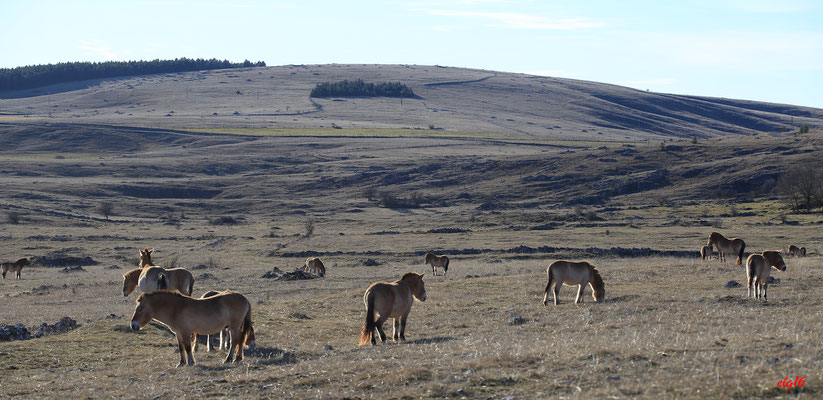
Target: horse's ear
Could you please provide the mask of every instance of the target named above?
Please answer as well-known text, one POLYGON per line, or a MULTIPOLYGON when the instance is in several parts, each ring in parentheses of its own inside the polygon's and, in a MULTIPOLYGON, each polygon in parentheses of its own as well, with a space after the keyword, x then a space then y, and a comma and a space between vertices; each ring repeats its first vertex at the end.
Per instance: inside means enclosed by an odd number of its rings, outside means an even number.
POLYGON ((420 274, 419 275, 420 279, 421 278, 425 275, 425 271, 424 273, 420 274))
POLYGON ((154 250, 155 249, 152 249, 148 250, 149 255, 150 254, 153 254, 154 250))

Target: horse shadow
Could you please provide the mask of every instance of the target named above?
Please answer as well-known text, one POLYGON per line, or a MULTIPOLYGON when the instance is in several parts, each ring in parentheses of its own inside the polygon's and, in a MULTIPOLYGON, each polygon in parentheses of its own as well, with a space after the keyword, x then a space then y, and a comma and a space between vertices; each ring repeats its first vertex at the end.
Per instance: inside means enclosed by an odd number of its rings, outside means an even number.
POLYGON ((405 344, 412 345, 420 345, 427 344, 442 343, 459 340, 458 338, 449 336, 439 336, 437 337, 427 338, 423 338, 419 339, 406 341, 405 344))
POLYGON ((630 295, 626 295, 613 297, 604 299, 604 303, 610 304, 611 303, 620 303, 629 301, 634 300, 641 297, 639 296, 641 295, 631 294, 630 295))
POLYGON ((259 359, 259 364, 264 365, 285 365, 297 363, 297 356, 293 353, 279 348, 273 347, 255 346, 254 348, 246 349, 244 353, 246 357, 253 357, 259 359))

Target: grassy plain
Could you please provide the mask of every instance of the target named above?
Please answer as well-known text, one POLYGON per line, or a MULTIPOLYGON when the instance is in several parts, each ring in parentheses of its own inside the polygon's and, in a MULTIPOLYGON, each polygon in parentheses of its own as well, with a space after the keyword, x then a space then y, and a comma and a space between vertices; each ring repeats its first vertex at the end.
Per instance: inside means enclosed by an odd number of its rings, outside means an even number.
POLYGON ((41 263, 23 270, 23 280, 0 280, 0 323, 32 326, 70 316, 84 326, 70 333, 22 342, 1 343, 0 397, 29 398, 204 398, 226 396, 293 398, 773 398, 818 397, 823 389, 822 301, 816 294, 823 279, 819 261, 823 242, 820 214, 792 214, 771 191, 755 195, 777 168, 817 157, 822 152, 818 137, 721 139, 662 151, 656 145, 557 147, 466 138, 255 136, 89 126, 5 126, 3 138, 18 151, 0 152, 0 212, 17 215, 19 223, 4 222, 0 232, 1 258, 38 257, 49 262, 91 256, 81 272, 65 273, 41 263), (136 266, 138 248, 154 247, 158 265, 187 267, 195 274, 195 294, 226 287, 244 294, 252 301, 258 345, 240 365, 222 365, 222 355, 199 353, 196 367, 177 369, 173 337, 153 326, 136 333, 126 329, 135 298, 121 296, 122 273, 136 266), (405 342, 357 348, 356 341, 364 316, 362 293, 373 280, 395 280, 406 271, 427 271, 420 254, 431 250, 453 254, 448 277, 425 275, 430 300, 414 304, 405 342), (796 243, 810 249, 810 258, 787 258, 788 271, 772 273, 782 282, 770 286, 768 303, 745 299, 745 288, 724 288, 728 280, 745 281, 742 266, 697 260, 697 251, 712 230, 745 239, 752 253, 796 243), (587 289, 585 304, 571 305, 574 289, 563 288, 559 307, 541 305, 546 265, 556 258, 589 258, 601 271, 608 291, 605 303, 594 304, 587 289), (317 252, 328 268, 327 278, 287 282, 260 278, 275 267, 287 272, 301 266, 307 251, 317 252), (778 389, 777 380, 795 375, 808 376, 801 392, 778 389), (620 257, 621 249, 645 249, 683 256, 620 257), (388 208, 381 193, 419 202, 407 208, 388 208), (108 221, 98 211, 102 202, 114 202, 114 212, 108 221), (593 204, 569 201, 583 198, 600 199, 593 204), (231 217, 234 223, 218 224, 219 217, 231 217), (315 226, 311 235, 305 235, 308 220, 315 226), (370 257, 380 265, 363 265, 370 257))

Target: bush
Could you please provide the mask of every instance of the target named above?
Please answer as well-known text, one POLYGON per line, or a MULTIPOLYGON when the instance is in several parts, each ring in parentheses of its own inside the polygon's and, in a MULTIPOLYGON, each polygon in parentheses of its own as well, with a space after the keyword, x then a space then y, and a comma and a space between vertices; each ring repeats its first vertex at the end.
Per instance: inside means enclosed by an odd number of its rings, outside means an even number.
POLYGON ((16 212, 8 212, 7 215, 7 220, 9 224, 13 224, 15 225, 20 223, 20 217, 18 213, 16 212))
POLYGON ((352 81, 346 80, 335 82, 325 82, 317 84, 310 93, 310 97, 320 98, 337 97, 416 97, 413 91, 403 83, 395 82, 367 83, 360 79, 352 81))
POLYGON ((234 225, 239 223, 239 221, 233 217, 229 216, 221 216, 219 217, 211 218, 208 222, 212 225, 234 225))

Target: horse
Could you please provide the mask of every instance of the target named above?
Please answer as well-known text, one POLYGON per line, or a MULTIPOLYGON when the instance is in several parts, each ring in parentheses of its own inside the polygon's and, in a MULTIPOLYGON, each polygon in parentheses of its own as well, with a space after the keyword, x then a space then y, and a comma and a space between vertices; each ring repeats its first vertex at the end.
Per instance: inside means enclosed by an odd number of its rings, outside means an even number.
POLYGON ((364 295, 363 299, 366 310, 365 322, 360 335, 359 346, 363 346, 369 342, 376 346, 374 331, 376 328, 382 342, 386 342, 386 335, 382 327, 384 322, 389 318, 393 318, 393 341, 405 340, 405 330, 408 316, 415 299, 424 302, 427 298, 423 278, 424 274, 420 274, 413 272, 407 272, 398 280, 391 283, 385 282, 376 282, 370 285, 364 295))
POLYGON ((448 270, 449 263, 449 259, 446 255, 438 256, 431 253, 426 253, 425 256, 425 263, 431 265, 433 274, 437 277, 436 268, 442 268, 444 271, 444 277, 448 270))
POLYGON ((10 270, 15 273, 16 279, 21 279, 21 271, 23 267, 31 265, 28 258, 22 258, 14 262, 6 262, 1 264, 0 267, 2 270, 2 278, 5 279, 8 271, 10 270))
POLYGON ((705 245, 701 247, 700 252, 701 256, 701 260, 710 260, 713 254, 713 249, 711 246, 705 245))
POLYGON ((788 254, 791 254, 796 257, 804 257, 806 254, 806 248, 804 247, 799 247, 799 248, 793 244, 791 244, 788 248, 788 254))
POLYGON ((177 339, 180 358, 178 366, 195 364, 192 352, 192 337, 195 332, 203 334, 214 334, 228 327, 232 339, 232 345, 224 363, 229 363, 233 357, 235 363, 243 360, 243 349, 252 325, 250 302, 240 293, 226 292, 204 299, 196 299, 176 291, 162 290, 150 293, 143 293, 136 299, 136 307, 130 322, 131 329, 137 331, 154 319, 164 323, 174 332, 177 339))
POLYGON ((326 270, 324 265, 320 259, 315 257, 310 257, 305 260, 304 266, 302 270, 308 273, 312 273, 321 277, 324 277, 326 270))
POLYGON ((151 292, 156 290, 171 289, 177 290, 186 295, 191 295, 193 289, 194 277, 189 271, 183 268, 165 269, 155 266, 149 266, 145 268, 137 268, 129 271, 123 275, 123 295, 128 297, 138 286, 143 293, 151 292))
POLYGON ((549 265, 547 269, 548 282, 544 291, 543 305, 547 305, 549 292, 554 284, 553 296, 554 298, 554 304, 558 305, 558 299, 559 291, 563 284, 572 285, 578 285, 578 290, 575 303, 583 302, 583 298, 582 294, 586 284, 591 285, 593 299, 597 302, 602 302, 605 295, 605 290, 603 281, 597 269, 587 261, 575 262, 562 260, 558 260, 549 265))
POLYGON ((724 236, 717 232, 711 232, 709 239, 706 245, 712 247, 714 244, 717 248, 720 261, 725 261, 725 253, 727 252, 738 255, 736 263, 739 266, 742 262, 742 257, 746 246, 744 241, 738 238, 726 239, 724 236))
POLYGON ((152 252, 153 254, 154 249, 143 248, 143 249, 139 251, 140 256, 139 257, 139 264, 140 268, 144 268, 148 266, 153 266, 154 264, 152 263, 151 256, 152 252))
MULTIPOLYGON (((219 338, 218 349, 224 349, 228 350, 230 341, 228 328, 225 328, 219 332, 219 338)), ((255 343, 255 339, 253 325, 249 329, 246 339, 246 347, 254 347, 255 343)), ((201 296, 201 299, 212 297, 219 294, 229 293, 229 290, 218 292, 213 290, 205 293, 201 296)), ((213 349, 212 342, 212 335, 202 335, 206 337, 206 351, 210 353, 213 349)), ((193 343, 193 351, 197 351, 198 343, 196 336, 193 343)))
POLYGON ((768 281, 770 274, 770 266, 781 271, 785 271, 786 267, 785 263, 779 251, 773 251, 767 250, 759 254, 753 254, 748 257, 746 265, 747 281, 747 298, 753 295, 759 299, 762 291, 763 300, 767 300, 767 291, 768 281))

